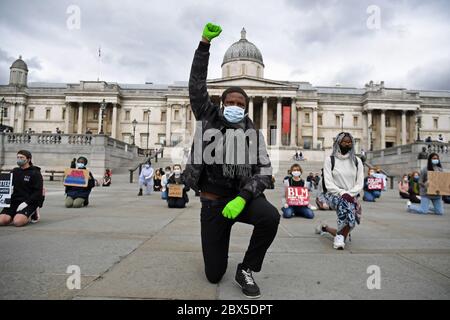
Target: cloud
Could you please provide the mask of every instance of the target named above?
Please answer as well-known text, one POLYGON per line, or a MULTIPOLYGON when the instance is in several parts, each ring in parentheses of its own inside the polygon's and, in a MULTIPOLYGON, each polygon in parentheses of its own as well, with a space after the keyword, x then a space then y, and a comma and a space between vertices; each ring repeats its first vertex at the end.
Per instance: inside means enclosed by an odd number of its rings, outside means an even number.
POLYGON ((450 33, 450 2, 443 0, 425 1, 413 0, 315 0, 287 0, 283 1, 255 0, 232 0, 214 3, 200 0, 173 1, 137 0, 127 3, 118 1, 60 0, 29 1, 23 0, 1 0, 0 5, 0 70, 0 84, 8 81, 10 63, 21 53, 31 69, 28 81, 75 82, 100 78, 107 81, 125 83, 142 83, 146 81, 157 83, 171 83, 188 79, 192 58, 206 22, 216 22, 224 28, 222 34, 212 42, 208 77, 215 78, 221 77, 221 65, 224 53, 232 43, 239 40, 241 27, 246 27, 248 40, 254 43, 262 53, 265 65, 265 76, 272 79, 294 81, 308 81, 316 85, 333 85, 337 82, 361 87, 370 80, 384 80, 387 86, 399 86, 413 89, 414 86, 443 88, 450 72, 447 68, 435 69, 436 62, 448 62, 445 57, 450 51, 450 38, 443 36, 450 33), (381 15, 381 30, 367 29, 367 8, 371 5, 379 6, 381 15), (74 3, 80 10, 80 29, 67 29, 67 21, 71 16, 66 9, 74 3), (101 64, 98 58, 98 49, 101 45, 102 51, 101 64), (408 76, 414 72, 420 75, 418 79, 408 76))

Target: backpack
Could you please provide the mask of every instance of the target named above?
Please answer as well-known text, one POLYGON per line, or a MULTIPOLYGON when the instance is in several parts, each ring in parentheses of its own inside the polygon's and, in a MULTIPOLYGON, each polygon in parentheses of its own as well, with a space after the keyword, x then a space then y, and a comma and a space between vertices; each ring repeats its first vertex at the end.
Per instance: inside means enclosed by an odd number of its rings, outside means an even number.
MULTIPOLYGON (((325 184, 324 173, 323 168, 321 169, 321 173, 322 187, 323 193, 327 193, 327 189, 325 184)), ((331 161, 331 171, 333 171, 335 166, 335 156, 331 155, 330 157, 331 161)), ((356 157, 355 159, 355 163, 357 171, 358 171, 359 162, 358 161, 356 157)))

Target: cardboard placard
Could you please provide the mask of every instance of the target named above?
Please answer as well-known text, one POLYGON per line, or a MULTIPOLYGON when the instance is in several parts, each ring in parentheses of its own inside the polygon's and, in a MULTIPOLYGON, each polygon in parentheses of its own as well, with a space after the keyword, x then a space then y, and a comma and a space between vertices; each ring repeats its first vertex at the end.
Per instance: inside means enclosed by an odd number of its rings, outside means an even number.
POLYGON ((13 178, 13 174, 11 173, 7 173, 5 174, 0 174, 0 207, 2 207, 9 208, 11 203, 11 198, 13 190, 13 186, 12 184, 13 178))
POLYGON ((287 187, 286 190, 286 201, 289 206, 308 206, 309 204, 309 193, 307 188, 303 187, 287 187))
POLYGON ((168 197, 181 198, 183 197, 183 193, 184 185, 180 184, 169 184, 168 187, 168 197))
POLYGON ((427 194, 430 195, 450 195, 450 172, 428 171, 428 180, 429 184, 427 190, 427 194))
POLYGON ((367 181, 368 185, 368 190, 383 190, 383 179, 381 178, 377 178, 369 177, 367 181))
POLYGON ((67 168, 64 172, 64 178, 63 182, 64 186, 86 187, 88 186, 89 176, 89 170, 83 169, 78 169, 67 168))

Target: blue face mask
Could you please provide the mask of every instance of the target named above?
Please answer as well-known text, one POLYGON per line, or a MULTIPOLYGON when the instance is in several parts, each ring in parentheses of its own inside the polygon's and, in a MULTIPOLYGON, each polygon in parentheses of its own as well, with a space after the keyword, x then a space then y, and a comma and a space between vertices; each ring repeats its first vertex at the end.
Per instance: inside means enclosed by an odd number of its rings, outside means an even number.
POLYGON ((224 106, 224 111, 223 113, 226 120, 231 123, 237 123, 244 119, 245 114, 245 110, 243 108, 236 106, 226 106, 225 108, 224 106))
POLYGON ((438 159, 432 159, 431 161, 433 165, 438 165, 440 162, 440 160, 438 159))

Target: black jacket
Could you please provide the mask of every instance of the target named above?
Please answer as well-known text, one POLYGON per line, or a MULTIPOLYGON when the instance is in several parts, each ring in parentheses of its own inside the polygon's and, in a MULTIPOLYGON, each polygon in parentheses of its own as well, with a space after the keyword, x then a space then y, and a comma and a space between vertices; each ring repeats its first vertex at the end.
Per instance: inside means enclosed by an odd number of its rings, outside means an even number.
MULTIPOLYGON (((167 188, 170 189, 170 184, 174 184, 172 185, 179 184, 184 184, 183 195, 183 199, 187 202, 189 202, 189 199, 187 193, 190 189, 188 185, 187 187, 185 180, 185 176, 183 172, 180 176, 178 183, 177 181, 174 174, 171 175, 168 180, 168 184, 167 188)), ((168 197, 168 201, 170 201, 172 197, 168 197)), ((178 198, 173 198, 176 199, 178 198)))
POLYGON ((36 166, 31 166, 26 169, 22 169, 18 167, 13 169, 13 193, 11 198, 11 202, 18 204, 25 202, 29 205, 38 207, 42 206, 44 200, 43 189, 43 179, 41 173, 40 168, 36 166))
MULTIPOLYGON (((200 153, 195 154, 194 147, 199 148, 199 146, 195 146, 195 140, 192 146, 189 161, 184 172, 186 184, 196 191, 201 191, 201 185, 215 186, 216 190, 221 189, 236 193, 233 196, 239 195, 248 201, 261 195, 271 184, 272 170, 270 160, 266 148, 265 143, 263 139, 259 139, 257 149, 259 151, 257 157, 257 163, 252 165, 251 169, 252 173, 252 177, 243 177, 238 180, 226 178, 222 174, 220 166, 212 164, 206 164, 201 157, 198 162, 198 155, 202 153, 211 141, 205 141, 202 140, 200 153), (208 173, 204 174, 206 166, 208 173)), ((209 44, 200 41, 198 48, 195 52, 190 75, 189 86, 189 93, 192 110, 197 121, 197 126, 194 141, 198 136, 203 137, 204 132, 209 129, 217 129, 222 131, 227 128, 220 111, 220 107, 213 104, 207 91, 207 86, 206 82, 207 76, 209 57, 209 44), (199 132, 199 123, 201 123, 201 132, 199 132)), ((255 129, 253 122, 247 116, 245 119, 244 130, 255 129)))

